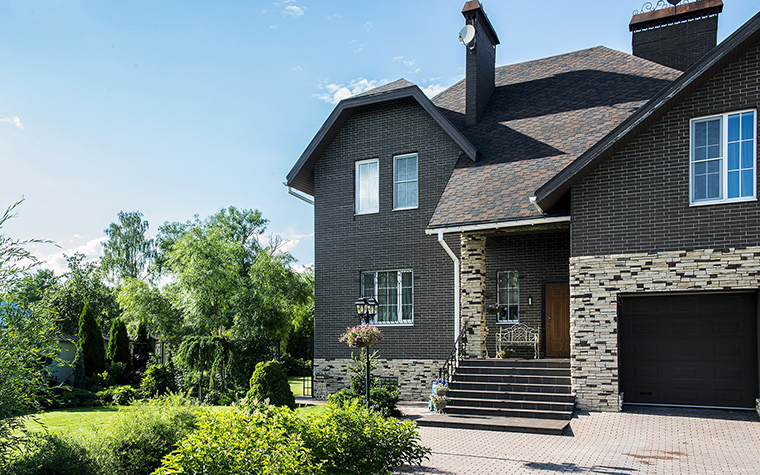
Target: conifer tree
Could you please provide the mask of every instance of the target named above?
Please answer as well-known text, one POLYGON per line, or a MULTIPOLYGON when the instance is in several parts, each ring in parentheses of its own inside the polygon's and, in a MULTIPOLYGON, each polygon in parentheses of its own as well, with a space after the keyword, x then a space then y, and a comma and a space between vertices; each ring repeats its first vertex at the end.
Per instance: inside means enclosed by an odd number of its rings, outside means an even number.
POLYGON ((105 371, 105 351, 103 343, 103 338, 98 325, 88 302, 85 305, 79 319, 78 335, 79 337, 79 345, 82 349, 85 369, 85 375, 89 377, 95 374, 105 371))
POLYGON ((109 363, 113 364, 119 362, 124 363, 127 370, 129 370, 131 363, 131 356, 129 346, 129 339, 126 326, 120 318, 113 321, 111 326, 108 347, 106 356, 109 363))

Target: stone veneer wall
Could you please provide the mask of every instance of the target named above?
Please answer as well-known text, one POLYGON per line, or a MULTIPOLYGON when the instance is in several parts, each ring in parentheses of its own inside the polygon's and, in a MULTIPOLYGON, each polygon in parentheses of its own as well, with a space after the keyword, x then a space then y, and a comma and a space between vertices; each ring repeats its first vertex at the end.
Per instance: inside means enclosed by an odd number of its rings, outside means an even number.
MULTIPOLYGON (((392 359, 376 359, 377 367, 372 374, 378 377, 394 377, 399 379, 400 399, 404 401, 426 401, 430 392, 433 381, 438 379, 438 372, 445 362, 438 360, 392 359)), ((352 359, 314 359, 314 373, 327 372, 326 378, 315 378, 313 392, 314 396, 318 399, 324 399, 329 395, 349 386, 349 373, 347 367, 352 363, 352 359)))
POLYGON ((486 237, 479 234, 461 234, 461 265, 460 269, 461 281, 461 324, 467 323, 474 332, 468 336, 467 349, 468 356, 472 358, 486 358, 486 341, 487 333, 483 331, 486 325, 485 306, 486 274, 486 237))
POLYGON ((701 291, 755 289, 760 288, 760 246, 741 249, 712 249, 688 251, 671 251, 600 256, 570 257, 571 319, 571 375, 578 408, 619 412, 623 402, 619 395, 617 331, 617 296, 623 293, 674 291, 701 291))

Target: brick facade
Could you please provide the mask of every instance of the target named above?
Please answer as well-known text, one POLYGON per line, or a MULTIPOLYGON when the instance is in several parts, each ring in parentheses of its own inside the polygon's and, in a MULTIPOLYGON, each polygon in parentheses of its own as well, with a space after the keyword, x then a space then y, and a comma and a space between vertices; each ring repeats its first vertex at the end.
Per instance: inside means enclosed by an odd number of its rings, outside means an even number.
POLYGON ((620 294, 648 292, 683 291, 752 290, 760 288, 760 207, 758 201, 702 206, 689 206, 689 135, 691 119, 720 113, 757 108, 760 103, 760 46, 756 45, 699 85, 689 95, 572 188, 571 256, 570 261, 572 378, 578 406, 584 409, 619 410, 623 402, 619 396, 617 299, 620 294))
MULTIPOLYGON (((353 304, 361 292, 360 275, 362 271, 409 269, 413 270, 414 322, 412 326, 381 326, 386 340, 376 348, 382 358, 445 359, 453 344, 454 326, 453 263, 434 236, 427 236, 424 231, 460 153, 460 149, 413 98, 385 102, 357 109, 341 128, 317 163, 315 169, 315 354, 316 359, 349 359, 352 350, 337 339, 348 326, 359 324, 353 304), (418 152, 419 205, 417 209, 393 211, 393 155, 418 152), (354 215, 355 162, 370 158, 379 159, 379 213, 354 215)), ((458 236, 449 236, 447 241, 454 252, 459 253, 458 236)))

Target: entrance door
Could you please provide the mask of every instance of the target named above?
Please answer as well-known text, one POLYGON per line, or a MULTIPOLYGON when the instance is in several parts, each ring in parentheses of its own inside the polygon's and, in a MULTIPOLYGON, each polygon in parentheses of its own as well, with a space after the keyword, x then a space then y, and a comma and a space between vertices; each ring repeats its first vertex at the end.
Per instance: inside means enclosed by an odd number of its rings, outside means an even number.
POLYGON ((569 312, 569 283, 547 283, 545 286, 545 301, 546 329, 545 333, 546 337, 546 357, 570 357, 569 312))

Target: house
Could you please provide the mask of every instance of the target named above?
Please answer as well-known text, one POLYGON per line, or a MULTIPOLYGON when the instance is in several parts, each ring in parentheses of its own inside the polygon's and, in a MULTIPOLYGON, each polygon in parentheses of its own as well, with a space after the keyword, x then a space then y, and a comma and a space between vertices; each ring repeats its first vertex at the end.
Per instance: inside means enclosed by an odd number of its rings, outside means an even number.
POLYGON ((416 86, 402 79, 340 102, 289 173, 286 185, 313 198, 315 223, 315 369, 328 374, 324 388, 330 393, 346 385, 351 351, 337 340, 343 329, 358 322, 352 305, 358 294, 379 300, 378 322, 386 338, 379 346, 379 374, 398 377, 403 399, 423 398, 466 325, 469 358, 494 356, 498 330, 522 323, 538 330, 540 358, 568 358, 577 408, 618 412, 624 403, 754 408, 758 397, 758 290, 760 286, 760 206, 757 200, 757 109, 760 102, 760 13, 716 46, 721 0, 694 0, 632 16, 633 54, 598 47, 514 65, 494 66, 498 36, 478 0, 467 1, 462 12, 475 37, 465 39, 466 78, 430 100, 416 86), (486 313, 487 304, 499 304, 498 314, 486 313))

